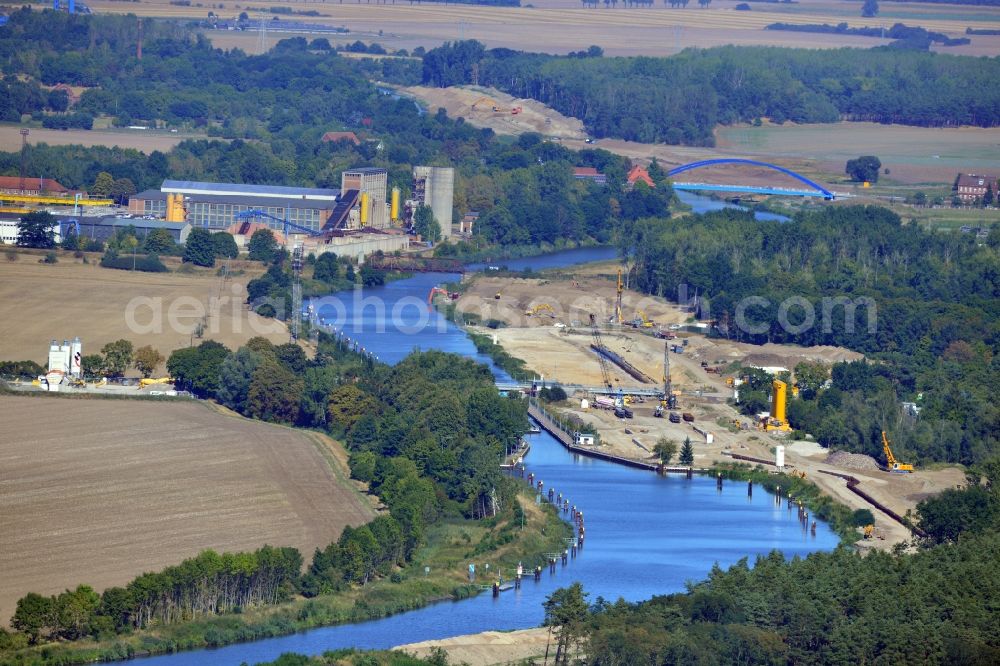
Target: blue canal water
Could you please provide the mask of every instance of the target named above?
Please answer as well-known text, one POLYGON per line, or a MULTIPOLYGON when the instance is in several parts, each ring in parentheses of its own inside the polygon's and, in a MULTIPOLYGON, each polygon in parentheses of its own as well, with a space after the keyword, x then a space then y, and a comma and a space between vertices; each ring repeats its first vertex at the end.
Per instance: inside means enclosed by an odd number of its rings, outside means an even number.
MULTIPOLYGON (((674 192, 680 200, 691 207, 691 212, 696 213, 702 213, 730 208, 742 210, 749 210, 747 207, 711 198, 688 191, 682 190, 678 190, 674 192)), ((754 219, 771 221, 786 222, 790 219, 786 216, 766 211, 754 211, 754 219)))
MULTIPOLYGON (((683 591, 685 582, 703 579, 715 562, 724 566, 778 549, 788 557, 835 548, 839 540, 826 524, 819 524, 815 536, 803 528, 796 514, 760 488, 749 498, 745 483, 726 483, 720 492, 713 479, 660 475, 570 454, 547 433, 527 436, 532 448, 526 459, 527 469, 585 513, 587 535, 585 549, 565 567, 558 565, 554 575, 546 569, 539 584, 528 578, 521 590, 504 592, 497 600, 486 594, 458 602, 444 602, 381 620, 315 629, 289 636, 212 649, 139 659, 143 666, 190 666, 208 663, 229 666, 273 660, 285 652, 316 654, 342 647, 372 649, 489 630, 510 630, 539 626, 543 617, 541 603, 553 590, 579 580, 591 597, 639 601, 655 595, 683 591)), ((458 274, 422 274, 379 287, 338 293, 311 301, 319 317, 383 361, 394 365, 415 349, 436 349, 474 358, 489 365, 498 379, 509 378, 477 351, 463 331, 426 305, 431 287, 460 278, 458 274)), ((588 248, 505 262, 514 270, 552 268, 614 257, 610 248, 588 248)), ((483 573, 488 562, 479 561, 476 569, 483 573)))
MULTIPOLYGON (((537 626, 543 621, 542 601, 556 589, 580 580, 592 603, 599 597, 637 601, 659 594, 683 591, 685 582, 704 578, 714 562, 726 567, 741 559, 780 550, 788 557, 834 548, 839 540, 825 524, 818 525, 815 536, 803 528, 795 512, 758 487, 750 498, 745 483, 727 482, 720 492, 711 478, 659 475, 571 454, 548 434, 528 435, 532 449, 526 458, 527 470, 583 510, 587 529, 585 547, 564 567, 558 563, 554 575, 545 568, 540 583, 528 578, 521 589, 502 593, 497 600, 487 593, 460 602, 444 602, 381 620, 315 629, 293 635, 220 648, 140 659, 142 666, 190 666, 207 663, 228 666, 272 660, 284 652, 315 654, 342 647, 387 648, 401 644, 489 630, 511 630, 537 626)), ((478 572, 484 572, 487 561, 475 561, 478 572)))

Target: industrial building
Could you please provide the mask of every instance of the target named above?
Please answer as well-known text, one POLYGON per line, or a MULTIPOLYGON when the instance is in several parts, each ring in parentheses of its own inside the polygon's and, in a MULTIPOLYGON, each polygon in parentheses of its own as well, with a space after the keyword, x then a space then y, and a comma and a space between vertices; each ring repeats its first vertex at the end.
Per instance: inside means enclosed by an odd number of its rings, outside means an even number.
MULTIPOLYGON (((2 218, 0 221, 0 241, 6 245, 16 245, 19 234, 19 218, 2 218)), ((60 229, 57 225, 54 230, 54 240, 58 243, 62 241, 62 237, 60 229)))
POLYGON ((51 341, 48 357, 48 366, 44 386, 50 391, 57 391, 65 379, 70 378, 80 379, 82 375, 82 342, 78 336, 71 342, 64 340, 61 345, 55 340, 51 341))
POLYGON ((175 223, 162 220, 137 218, 128 216, 108 216, 86 217, 62 215, 57 216, 57 238, 61 238, 71 233, 77 234, 80 239, 104 242, 111 238, 121 229, 132 227, 137 239, 142 242, 148 234, 157 229, 164 229, 169 232, 175 243, 184 244, 193 226, 183 222, 175 223))
POLYGON ((159 190, 148 190, 132 196, 129 203, 129 212, 134 215, 163 217, 172 222, 186 221, 193 226, 219 231, 227 230, 234 223, 236 214, 250 210, 260 210, 268 215, 266 222, 275 231, 283 231, 283 221, 315 231, 320 231, 329 219, 336 206, 340 192, 334 189, 325 189, 165 180, 159 190), (168 200, 175 203, 168 207, 168 200))
POLYGON ((430 207, 440 227, 442 240, 452 237, 452 222, 454 199, 454 169, 449 167, 413 166, 413 198, 407 201, 408 219, 411 224, 416 210, 421 205, 430 207))
POLYGON ((330 216, 327 225, 327 229, 359 229, 364 228, 385 229, 390 226, 391 214, 386 199, 388 183, 388 171, 382 168, 360 168, 345 170, 342 174, 341 193, 337 207, 330 216))

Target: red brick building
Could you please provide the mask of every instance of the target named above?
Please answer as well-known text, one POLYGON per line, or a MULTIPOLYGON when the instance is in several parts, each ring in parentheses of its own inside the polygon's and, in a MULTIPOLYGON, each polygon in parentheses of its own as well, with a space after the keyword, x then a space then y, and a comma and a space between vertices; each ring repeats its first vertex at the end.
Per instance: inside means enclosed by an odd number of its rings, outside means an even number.
POLYGON ((605 174, 598 172, 596 168, 590 167, 574 167, 573 172, 574 178, 580 180, 589 180, 599 184, 606 184, 606 178, 605 174))
POLYGON ((959 174, 954 189, 957 196, 965 203, 976 203, 980 202, 987 191, 987 189, 992 188, 995 203, 997 195, 997 178, 991 175, 959 174))
POLYGON ((39 195, 56 195, 65 196, 74 193, 53 179, 34 177, 25 177, 24 182, 24 190, 21 189, 21 179, 17 176, 0 176, 0 193, 8 194, 39 195))

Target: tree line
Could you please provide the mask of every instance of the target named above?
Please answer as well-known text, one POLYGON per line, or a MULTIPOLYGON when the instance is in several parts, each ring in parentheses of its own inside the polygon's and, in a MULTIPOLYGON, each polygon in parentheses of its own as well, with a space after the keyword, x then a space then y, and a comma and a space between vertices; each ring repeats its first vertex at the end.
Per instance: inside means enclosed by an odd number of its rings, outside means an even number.
POLYGON ((838 364, 824 369, 831 386, 791 402, 789 417, 793 426, 819 437, 825 445, 881 456, 881 430, 888 430, 899 450, 919 461, 941 460, 969 464, 986 459, 998 450, 1000 421, 991 389, 998 380, 996 327, 1000 318, 997 274, 1000 269, 1000 230, 995 228, 983 243, 968 235, 928 231, 902 221, 895 213, 876 206, 840 206, 799 213, 788 223, 755 220, 750 213, 730 210, 673 220, 649 219, 623 227, 620 249, 635 268, 635 285, 644 292, 673 298, 683 284, 690 293, 699 293, 696 314, 715 323, 715 334, 753 343, 777 342, 805 345, 837 345, 864 353, 872 362, 838 364), (900 401, 914 403, 915 409, 901 410, 900 401))
POLYGON ((771 664, 890 663, 994 663, 1000 655, 994 590, 1000 582, 1000 488, 999 459, 994 458, 971 473, 967 485, 919 503, 918 523, 931 535, 909 553, 872 550, 863 555, 846 547, 789 560, 776 551, 751 563, 745 558, 725 571, 716 565, 705 580, 689 584, 686 593, 658 596, 638 604, 599 598, 590 603, 579 584, 558 590, 545 601, 546 624, 553 628, 555 663, 612 664, 735 663, 771 664))
POLYGON ((423 83, 438 86, 470 84, 473 65, 477 67, 479 84, 495 87, 516 97, 534 98, 567 115, 581 119, 592 135, 648 142, 712 146, 715 126, 769 119, 775 122, 819 123, 846 120, 904 124, 927 127, 969 125, 992 127, 1000 124, 1000 94, 990 82, 1000 77, 1000 59, 951 56, 888 48, 817 50, 729 46, 705 49, 689 49, 669 58, 579 58, 485 48, 479 42, 453 42, 427 52, 423 61, 423 83))

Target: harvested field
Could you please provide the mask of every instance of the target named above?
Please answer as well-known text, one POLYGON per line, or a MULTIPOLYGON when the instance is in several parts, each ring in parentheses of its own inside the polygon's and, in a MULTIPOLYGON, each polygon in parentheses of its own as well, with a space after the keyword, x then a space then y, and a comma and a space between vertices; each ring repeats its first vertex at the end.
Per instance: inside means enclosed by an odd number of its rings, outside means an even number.
MULTIPOLYGON (((135 149, 148 154, 155 150, 167 152, 182 141, 193 138, 206 138, 205 135, 194 135, 144 130, 57 130, 38 128, 30 128, 29 143, 35 145, 42 143, 50 145, 62 145, 103 146, 135 149)), ((19 151, 21 147, 20 125, 2 124, 0 128, 0 151, 12 152, 19 151)))
MULTIPOLYGON (((308 6, 330 17, 287 17, 298 22, 348 27, 350 34, 328 37, 332 42, 375 41, 391 49, 438 46, 443 42, 462 38, 480 40, 488 46, 555 53, 565 53, 598 44, 609 55, 669 55, 688 47, 708 47, 723 44, 762 44, 810 48, 871 47, 883 44, 888 40, 833 34, 817 34, 763 30, 764 26, 774 22, 799 23, 847 23, 854 28, 874 23, 857 15, 857 7, 833 2, 803 2, 792 5, 756 3, 752 11, 733 11, 737 2, 717 0, 707 9, 672 9, 658 4, 646 9, 624 7, 585 9, 576 0, 538 0, 529 7, 507 8, 434 3, 362 4, 313 3, 308 6)), ((878 21, 899 21, 959 36, 969 26, 980 28, 1000 28, 999 19, 985 8, 911 4, 882 9, 878 21)), ((202 19, 204 14, 199 8, 170 5, 168 0, 146 0, 138 4, 96 0, 90 4, 95 12, 202 19)), ((943 49, 955 54, 994 55, 1000 51, 1000 37, 976 35, 970 45, 943 49)), ((205 31, 227 48, 242 40, 242 48, 255 53, 258 36, 230 31, 205 31)), ((303 3, 275 0, 271 5, 303 9, 303 3)), ((271 32, 267 38, 269 45, 292 34, 271 32)), ((235 18, 238 9, 222 11, 223 18, 235 18)))
POLYGON ((62 253, 58 264, 41 264, 38 254, 20 253, 16 261, 0 260, 0 360, 33 360, 45 365, 49 341, 68 339, 78 336, 83 340, 85 354, 94 353, 107 343, 123 338, 130 340, 135 347, 152 344, 165 358, 174 350, 200 341, 194 337, 195 326, 202 320, 205 324, 204 339, 213 339, 235 349, 257 334, 279 344, 288 341, 288 333, 283 323, 259 317, 245 308, 246 283, 263 270, 257 262, 238 262, 247 273, 224 282, 210 270, 189 273, 145 273, 101 268, 97 264, 100 255, 91 256, 87 265, 73 258, 71 253, 62 253))
POLYGON ((346 477, 344 454, 338 444, 318 434, 223 415, 195 402, 164 403, 3 395, 0 399, 4 430, 0 442, 0 529, 5 536, 0 551, 0 624, 10 619, 17 599, 30 591, 51 594, 84 582, 99 589, 125 583, 142 572, 161 569, 208 548, 224 551, 249 550, 265 544, 296 546, 308 560, 314 548, 336 539, 345 525, 364 524, 374 513, 346 477))

